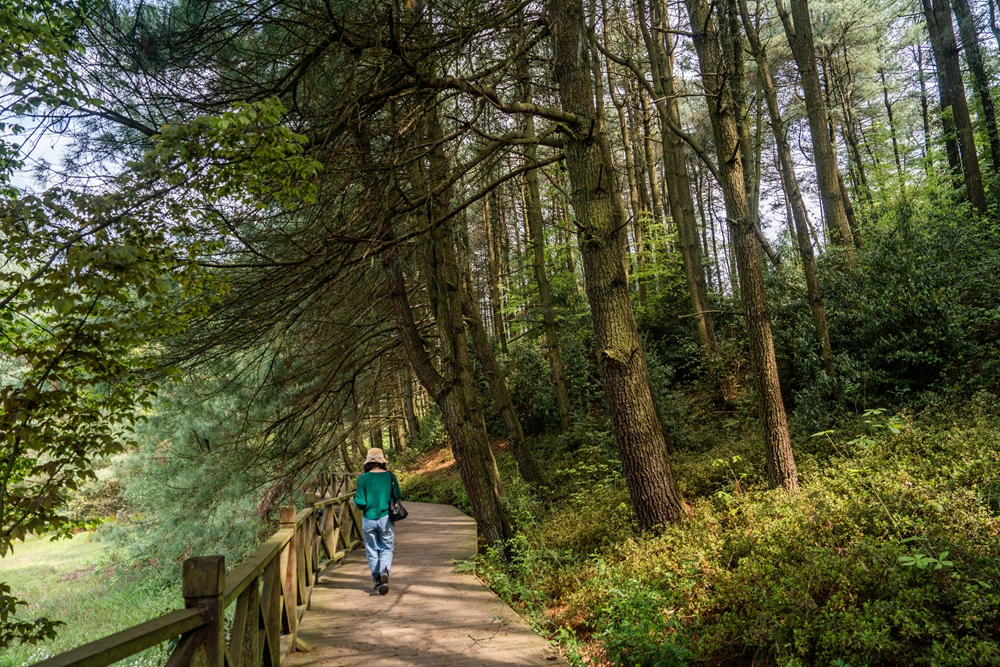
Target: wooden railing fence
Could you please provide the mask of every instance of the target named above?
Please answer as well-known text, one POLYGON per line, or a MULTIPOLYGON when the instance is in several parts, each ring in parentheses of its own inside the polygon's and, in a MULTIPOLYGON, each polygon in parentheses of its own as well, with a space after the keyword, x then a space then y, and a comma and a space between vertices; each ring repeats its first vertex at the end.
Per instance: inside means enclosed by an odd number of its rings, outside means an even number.
POLYGON ((337 472, 320 476, 305 494, 305 507, 298 511, 295 506, 280 507, 280 529, 249 557, 227 574, 224 556, 195 557, 184 560, 182 590, 186 608, 172 612, 35 664, 33 667, 105 667, 177 637, 164 667, 282 667, 295 650, 312 650, 298 635, 299 624, 309 605, 312 591, 320 572, 338 562, 363 541, 360 514, 352 504, 357 476, 350 473, 337 472), (236 604, 228 634, 225 621, 227 608, 236 604))

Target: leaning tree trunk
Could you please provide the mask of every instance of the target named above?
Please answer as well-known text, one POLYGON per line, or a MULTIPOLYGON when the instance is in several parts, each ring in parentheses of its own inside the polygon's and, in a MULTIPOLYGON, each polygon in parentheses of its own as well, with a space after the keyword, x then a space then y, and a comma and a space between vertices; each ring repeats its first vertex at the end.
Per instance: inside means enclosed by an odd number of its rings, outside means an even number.
POLYGON ((484 422, 473 419, 465 398, 465 392, 437 371, 413 319, 397 249, 393 247, 383 253, 382 260, 386 275, 387 296, 391 304, 406 352, 419 379, 440 409, 442 419, 450 440, 457 467, 476 519, 479 531, 488 543, 498 544, 512 537, 511 526, 502 502, 499 478, 489 445, 484 422))
POLYGON ((799 72, 805 100, 816 166, 817 178, 824 215, 830 240, 835 244, 845 249, 848 261, 853 261, 853 241, 838 180, 836 158, 828 132, 827 113, 816 61, 816 56, 808 4, 808 0, 790 0, 792 16, 787 13, 782 2, 777 0, 778 11, 799 72))
POLYGON ((587 29, 581 0, 546 0, 553 39, 555 78, 562 108, 578 119, 565 139, 564 153, 571 184, 571 195, 578 225, 587 294, 590 302, 600 367, 610 415, 626 482, 640 525, 645 528, 682 519, 688 509, 673 478, 667 458, 667 446, 658 420, 650 385, 650 377, 631 306, 626 275, 625 213, 617 180, 612 167, 610 141, 602 118, 597 117, 590 71, 587 29))
POLYGON ((781 114, 776 91, 765 50, 750 16, 745 0, 739 0, 739 11, 750 46, 751 52, 755 59, 779 159, 779 168, 782 184, 791 212, 799 254, 801 259, 806 280, 807 294, 816 334, 821 348, 821 357, 824 369, 831 378, 835 376, 834 361, 825 310, 825 301, 819 285, 817 268, 812 243, 809 235, 807 211, 794 170, 794 161, 781 114))
POLYGON ((968 201, 981 213, 986 212, 986 201, 970 115, 962 77, 961 66, 953 28, 950 8, 947 0, 922 0, 923 8, 931 37, 932 49, 937 65, 937 73, 942 96, 942 117, 948 117, 946 101, 950 104, 952 120, 957 138, 968 201))
POLYGON ((748 336, 751 367, 754 375, 764 432, 767 476, 771 486, 793 490, 798 488, 797 472, 790 441, 781 393, 760 255, 742 171, 739 136, 728 79, 734 74, 728 71, 719 38, 707 0, 685 0, 689 14, 712 126, 718 160, 717 169, 724 197, 732 244, 735 250, 740 287, 748 336))
MULTIPOLYGON (((512 537, 512 530, 503 500, 503 489, 490 444, 478 397, 470 358, 462 309, 461 278, 455 245, 455 237, 448 213, 453 188, 447 187, 431 197, 426 212, 431 237, 424 243, 429 305, 437 329, 440 371, 435 366, 414 321, 406 289, 398 246, 391 244, 392 228, 387 223, 384 233, 387 248, 381 257, 386 276, 386 290, 410 365, 430 396, 440 408, 442 421, 448 434, 456 464, 481 534, 490 544, 499 544, 512 537)), ((416 193, 435 192, 436 184, 449 182, 449 166, 441 144, 442 134, 435 107, 427 111, 425 141, 432 147, 427 156, 428 168, 425 180, 422 160, 411 162, 410 171, 416 193)))

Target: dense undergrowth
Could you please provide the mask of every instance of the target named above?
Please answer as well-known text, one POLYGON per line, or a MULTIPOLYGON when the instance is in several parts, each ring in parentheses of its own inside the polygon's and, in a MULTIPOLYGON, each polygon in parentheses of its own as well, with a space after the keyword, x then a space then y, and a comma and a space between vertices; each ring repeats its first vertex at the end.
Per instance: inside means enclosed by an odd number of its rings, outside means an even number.
MULTIPOLYGON (((962 408, 931 406, 915 416, 872 413, 862 418, 842 420, 836 431, 797 440, 803 486, 797 495, 767 490, 762 475, 764 454, 747 431, 753 424, 720 421, 702 426, 700 438, 715 444, 675 453, 675 471, 692 506, 689 520, 653 533, 639 533, 608 436, 592 423, 583 441, 576 435, 540 438, 533 444, 546 465, 551 491, 543 502, 516 483, 507 489, 520 534, 510 546, 509 562, 493 550, 479 557, 478 574, 502 597, 547 634, 558 639, 576 663, 653 666, 690 665, 987 665, 1000 663, 1000 410, 995 398, 984 394, 962 408)), ((453 494, 458 477, 439 468, 422 480, 406 478, 411 499, 435 499, 434 493, 453 494)))

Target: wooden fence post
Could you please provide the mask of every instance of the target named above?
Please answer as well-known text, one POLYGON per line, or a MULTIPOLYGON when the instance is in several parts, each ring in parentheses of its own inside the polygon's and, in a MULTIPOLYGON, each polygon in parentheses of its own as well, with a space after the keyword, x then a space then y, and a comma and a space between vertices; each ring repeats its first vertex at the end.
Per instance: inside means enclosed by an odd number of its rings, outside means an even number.
POLYGON ((297 591, 298 587, 297 564, 298 537, 295 524, 296 510, 294 505, 280 507, 280 530, 292 529, 292 537, 280 554, 280 569, 279 574, 282 585, 282 592, 287 620, 286 630, 293 637, 297 634, 298 622, 297 610, 298 598, 297 591))
POLYGON ((225 556, 210 556, 190 558, 183 561, 182 576, 182 593, 185 600, 185 607, 201 609, 208 624, 198 630, 198 644, 191 662, 206 667, 225 667, 225 656, 224 610, 222 606, 222 596, 225 586, 225 556))
MULTIPOLYGON (((317 528, 315 516, 315 507, 316 497, 314 491, 307 491, 304 495, 304 506, 311 511, 309 516, 303 523, 302 529, 303 533, 303 545, 306 586, 311 587, 317 583, 318 577, 317 567, 318 563, 317 543, 316 536, 317 528)), ((311 610, 311 594, 306 601, 306 611, 311 610)))

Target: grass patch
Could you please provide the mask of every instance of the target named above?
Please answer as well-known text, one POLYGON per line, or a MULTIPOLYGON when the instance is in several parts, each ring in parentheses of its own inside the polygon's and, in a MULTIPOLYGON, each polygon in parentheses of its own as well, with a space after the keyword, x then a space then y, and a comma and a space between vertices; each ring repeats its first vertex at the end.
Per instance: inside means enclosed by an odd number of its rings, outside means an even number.
MULTIPOLYGON (((184 606, 179 584, 167 587, 161 580, 107 566, 104 556, 105 544, 91 539, 90 533, 79 533, 71 539, 53 542, 46 537, 32 538, 16 545, 13 553, 0 561, 0 579, 11 585, 13 594, 28 602, 27 606, 18 608, 17 616, 24 618, 46 617, 64 622, 55 640, 32 646, 15 646, 0 653, 0 667, 19 667, 28 665, 184 606)), ((161 664, 167 655, 162 647, 157 647, 119 663, 135 667, 161 664)))

